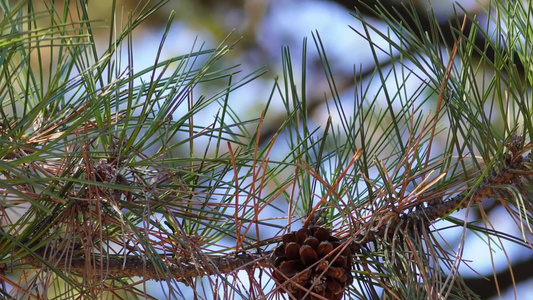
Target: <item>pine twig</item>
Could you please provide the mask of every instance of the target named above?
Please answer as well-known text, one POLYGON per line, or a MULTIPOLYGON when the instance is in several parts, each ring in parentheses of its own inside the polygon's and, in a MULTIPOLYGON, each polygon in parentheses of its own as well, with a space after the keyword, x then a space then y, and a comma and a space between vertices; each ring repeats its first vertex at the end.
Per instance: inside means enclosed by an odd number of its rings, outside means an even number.
MULTIPOLYGON (((269 267, 271 263, 269 259, 270 252, 259 254, 248 253, 232 254, 224 256, 202 257, 206 259, 189 260, 182 258, 175 259, 170 257, 162 256, 161 258, 172 277, 178 281, 186 283, 190 283, 194 277, 222 274, 228 274, 243 269, 248 268, 269 267)), ((146 280, 154 280, 158 281, 167 280, 169 276, 159 267, 153 262, 143 257, 135 255, 120 255, 98 256, 89 259, 81 255, 75 255, 69 259, 62 259, 57 261, 56 267, 67 269, 70 273, 82 273, 87 272, 87 267, 88 261, 95 261, 98 267, 102 266, 108 276, 125 277, 139 276, 146 280)), ((37 265, 36 261, 34 259, 26 262, 30 264, 37 265)))
MULTIPOLYGON (((379 226, 369 229, 362 226, 363 230, 352 238, 350 248, 356 251, 371 242, 389 237, 395 230, 389 230, 399 228, 418 225, 428 226, 433 222, 446 216, 454 210, 464 209, 470 203, 477 203, 490 197, 499 196, 492 186, 507 184, 515 184, 533 173, 527 164, 532 162, 532 154, 522 154, 515 144, 520 141, 515 140, 508 147, 512 154, 505 154, 502 168, 498 171, 491 171, 486 179, 469 195, 466 191, 447 200, 432 203, 401 215, 392 212, 383 216, 384 220, 378 220, 379 226)), ((261 253, 248 253, 230 254, 222 256, 202 256, 201 259, 173 258, 165 256, 161 256, 166 268, 173 278, 184 283, 188 283, 195 277, 224 274, 228 274, 244 269, 269 268, 273 267, 272 250, 261 253)), ((138 256, 111 255, 93 257, 108 275, 122 277, 140 276, 147 280, 164 280, 168 278, 161 267, 157 267, 151 260, 138 256)), ((81 255, 74 255, 69 259, 58 260, 57 267, 68 269, 69 272, 80 273, 86 272, 88 261, 86 257, 81 255)))

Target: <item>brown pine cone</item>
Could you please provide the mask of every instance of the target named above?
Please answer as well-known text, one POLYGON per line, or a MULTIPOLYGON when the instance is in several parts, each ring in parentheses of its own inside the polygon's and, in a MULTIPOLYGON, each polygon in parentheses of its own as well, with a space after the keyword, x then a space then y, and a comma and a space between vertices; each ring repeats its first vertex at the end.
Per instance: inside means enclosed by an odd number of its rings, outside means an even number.
POLYGON ((297 231, 286 234, 282 237, 282 243, 274 250, 274 264, 275 268, 274 275, 276 283, 283 292, 287 292, 297 299, 319 299, 318 295, 327 299, 341 299, 344 291, 353 281, 351 270, 353 256, 347 247, 343 248, 341 242, 330 234, 329 230, 322 227, 314 226, 309 228, 305 227, 297 231))

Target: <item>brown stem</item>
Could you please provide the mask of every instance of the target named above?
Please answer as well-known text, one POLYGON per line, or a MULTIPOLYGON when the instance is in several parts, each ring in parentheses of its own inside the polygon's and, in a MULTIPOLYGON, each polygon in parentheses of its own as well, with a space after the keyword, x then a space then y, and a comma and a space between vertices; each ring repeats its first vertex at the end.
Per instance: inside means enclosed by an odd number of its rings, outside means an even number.
MULTIPOLYGON (((161 261, 165 266, 160 266, 160 262, 155 263, 146 258, 134 255, 111 255, 104 257, 96 257, 92 260, 98 268, 102 267, 106 276, 130 277, 135 276, 139 276, 146 280, 167 280, 170 275, 177 280, 186 283, 190 283, 192 278, 200 276, 223 274, 228 274, 243 269, 247 268, 251 269, 271 266, 270 255, 270 251, 259 254, 245 253, 211 257, 207 256, 203 259, 187 260, 182 258, 176 259, 169 257, 161 257, 161 261)), ((54 265, 59 268, 65 268, 71 273, 87 273, 89 261, 86 257, 80 255, 76 255, 68 259, 60 259, 54 265)), ((38 265, 35 260, 30 261, 26 260, 29 264, 38 265)))
MULTIPOLYGON (((96 265, 101 266, 107 275, 114 276, 121 276, 125 277, 140 276, 147 280, 167 280, 169 273, 178 281, 189 283, 193 277, 221 274, 228 274, 242 269, 269 268, 273 266, 271 251, 260 253, 252 253, 230 254, 223 256, 203 256, 199 259, 174 258, 163 256, 161 260, 165 267, 156 266, 154 262, 139 256, 112 255, 104 257, 95 257, 96 265)), ((351 245, 353 249, 357 249, 379 238, 384 238, 400 226, 410 226, 406 224, 428 225, 432 222, 445 216, 455 209, 461 209, 467 206, 465 199, 468 194, 464 193, 453 197, 445 201, 429 204, 414 211, 406 213, 366 233, 356 235, 351 245)), ((491 172, 487 178, 475 189, 469 197, 475 202, 495 195, 492 186, 516 182, 531 173, 525 163, 531 162, 531 154, 526 156, 516 155, 506 155, 503 168, 498 172, 491 172)), ((70 259, 60 259, 55 265, 60 268, 65 268, 74 273, 87 273, 87 267, 89 263, 85 257, 73 255, 70 259)), ((35 265, 35 261, 29 263, 35 265)))

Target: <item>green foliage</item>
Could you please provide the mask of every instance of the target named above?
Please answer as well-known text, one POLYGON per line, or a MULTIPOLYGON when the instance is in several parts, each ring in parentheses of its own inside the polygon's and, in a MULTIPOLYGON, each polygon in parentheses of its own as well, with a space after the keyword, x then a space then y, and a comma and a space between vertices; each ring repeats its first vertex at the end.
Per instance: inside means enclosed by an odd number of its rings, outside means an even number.
MULTIPOLYGON (((93 32, 105 24, 90 20, 85 1, 66 3, 64 10, 52 4, 46 12, 35 12, 31 3, 20 3, 15 8, 3 3, 6 15, 2 23, 1 83, 2 115, 1 157, 2 219, 1 264, 16 262, 12 267, 23 271, 19 278, 11 283, 11 295, 17 298, 28 292, 27 288, 33 284, 42 285, 45 289, 41 293, 60 298, 80 294, 86 297, 97 297, 93 285, 101 280, 103 273, 89 268, 89 274, 101 274, 95 278, 66 273, 58 268, 57 262, 82 255, 126 253, 140 255, 157 265, 158 278, 168 278, 161 256, 162 251, 177 251, 182 235, 209 237, 209 243, 235 235, 235 225, 219 226, 233 219, 223 204, 229 201, 226 196, 219 199, 221 205, 207 204, 217 197, 214 191, 231 189, 234 185, 224 177, 238 171, 230 168, 230 157, 226 149, 227 142, 246 149, 249 137, 241 129, 247 123, 234 119, 229 125, 225 121, 232 112, 228 109, 228 95, 240 86, 258 76, 260 72, 250 74, 235 82, 230 79, 238 71, 234 68, 214 67, 231 46, 207 50, 194 46, 190 53, 168 59, 161 58, 161 51, 173 21, 171 16, 152 66, 142 70, 134 70, 134 54, 131 41, 135 27, 164 3, 144 7, 127 18, 123 27, 112 23, 107 48, 103 53, 98 49, 93 32), (194 116, 210 105, 221 103, 219 111, 208 126, 195 124, 194 116), (220 81, 224 88, 213 93, 194 97, 193 92, 198 86, 220 81), (163 223, 164 218, 171 224, 178 222, 181 230, 179 235, 163 223), (151 240, 163 235, 167 243, 163 249, 151 240), (202 137, 208 138, 208 146, 196 146, 193 142, 202 137), (44 266, 31 272, 36 263, 44 266), (66 282, 67 290, 58 278, 66 282), (53 271, 46 275, 47 267, 53 271)), ((122 286, 136 281, 112 277, 106 278, 107 291, 109 295, 122 286)), ((238 169, 248 163, 248 153, 243 153, 237 159, 238 169)), ((8 296, 4 285, 3 295, 8 296)), ((114 20, 114 10, 109 19, 114 20)))
POLYGON ((490 31, 471 18, 451 22, 471 24, 471 31, 455 30, 456 44, 452 50, 436 43, 443 34, 439 28, 405 27, 407 17, 416 20, 416 10, 392 14, 380 4, 370 10, 387 25, 387 32, 372 26, 361 14, 355 14, 354 32, 367 40, 377 66, 369 78, 354 76, 353 98, 348 99, 337 90, 335 76, 318 33, 312 35, 331 97, 322 104, 328 118, 318 121, 311 112, 308 92, 307 39, 303 43, 302 62, 293 62, 289 48, 282 49, 283 73, 275 82, 260 118, 239 116, 232 92, 263 74, 263 69, 243 76, 236 66, 227 67, 223 58, 233 47, 224 41, 215 50, 193 45, 189 53, 166 59, 161 55, 174 18, 172 12, 150 68, 135 70, 134 29, 165 2, 139 6, 118 25, 115 1, 107 24, 90 18, 85 1, 66 1, 63 6, 48 3, 46 11, 35 11, 33 1, 19 1, 14 7, 6 0, 1 2, 4 17, 0 22, 0 143, 0 294, 6 298, 158 298, 156 285, 162 285, 166 298, 179 299, 194 295, 199 298, 240 298, 287 297, 287 286, 275 286, 270 255, 282 234, 306 225, 321 224, 352 250, 354 283, 344 292, 347 299, 391 298, 404 299, 476 298, 459 273, 467 235, 475 234, 496 249, 506 240, 531 249, 533 108, 531 102, 533 71, 530 55, 533 35, 529 21, 533 9, 526 5, 497 1, 487 13, 497 28, 490 31), (512 236, 495 228, 486 213, 486 201, 492 199, 516 224, 522 235, 512 236), (282 126, 271 136, 261 134, 270 110, 278 98, 287 112, 282 126), (434 223, 444 220, 464 232, 457 244, 442 240, 434 223), (110 32, 107 46, 96 42, 95 30, 110 32), (473 41, 480 35, 485 37, 486 47, 480 50, 473 41), (406 83, 415 81, 419 86, 413 91, 406 83), (461 208, 467 214, 451 214, 461 208), (501 40, 503 28, 509 28, 501 40))

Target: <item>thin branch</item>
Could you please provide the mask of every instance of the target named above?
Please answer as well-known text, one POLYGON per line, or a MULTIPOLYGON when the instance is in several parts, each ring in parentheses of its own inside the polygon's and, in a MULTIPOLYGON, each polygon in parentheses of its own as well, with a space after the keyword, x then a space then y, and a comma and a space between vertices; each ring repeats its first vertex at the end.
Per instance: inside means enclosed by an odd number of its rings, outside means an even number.
MULTIPOLYGON (((499 195, 492 187, 504 184, 516 184, 531 174, 533 170, 529 169, 527 165, 531 162, 531 152, 527 155, 518 155, 512 156, 508 154, 504 156, 504 165, 499 172, 490 172, 488 177, 470 193, 465 192, 450 198, 445 201, 428 203, 427 207, 421 207, 413 211, 400 215, 396 213, 383 215, 384 220, 378 220, 379 226, 368 230, 364 230, 353 237, 350 247, 353 252, 378 239, 387 239, 391 233, 397 232, 397 228, 417 225, 421 224, 427 226, 433 222, 444 217, 453 211, 465 208, 468 204, 475 203, 499 195)), ((270 268, 274 265, 271 251, 260 253, 249 253, 231 254, 223 256, 202 256, 208 259, 191 259, 162 256, 161 260, 172 277, 181 282, 190 283, 192 278, 211 275, 229 274, 243 269, 270 268)), ((113 276, 126 277, 139 276, 145 279, 165 280, 169 277, 163 270, 148 259, 138 256, 111 255, 103 257, 95 256, 93 261, 101 262, 106 274, 113 276)), ((74 273, 82 273, 87 272, 88 257, 74 255, 70 260, 61 259, 56 263, 57 267, 64 268, 74 273)))
MULTIPOLYGON (((262 254, 243 253, 241 254, 232 254, 224 256, 209 257, 207 265, 203 260, 190 261, 182 258, 176 259, 164 256, 160 258, 164 263, 166 268, 173 278, 180 282, 190 283, 193 277, 232 273, 247 268, 251 269, 262 267, 270 267, 272 262, 269 259, 270 252, 266 252, 262 254)), ((169 276, 158 266, 153 262, 143 257, 134 255, 125 256, 121 255, 97 256, 90 258, 75 255, 71 258, 58 260, 54 265, 59 268, 65 268, 68 272, 81 274, 87 272, 87 265, 89 260, 98 262, 98 266, 102 266, 108 276, 126 277, 139 276, 146 280, 167 280, 169 276)), ((33 262, 27 261, 29 264, 37 266, 33 258, 33 262)), ((9 269, 7 265, 4 269, 9 269)))

